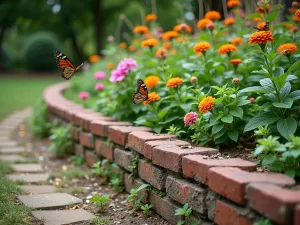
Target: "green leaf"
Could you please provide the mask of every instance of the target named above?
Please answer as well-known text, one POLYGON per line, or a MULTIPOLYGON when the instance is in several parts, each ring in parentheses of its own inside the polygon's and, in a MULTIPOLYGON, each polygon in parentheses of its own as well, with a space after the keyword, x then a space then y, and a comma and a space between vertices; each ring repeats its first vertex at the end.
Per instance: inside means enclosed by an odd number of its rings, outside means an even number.
POLYGON ((212 128, 212 135, 216 134, 217 133, 224 128, 224 124, 222 123, 221 123, 214 125, 212 128))
POLYGON ((159 119, 163 119, 167 113, 168 113, 170 108, 168 107, 166 107, 166 108, 162 110, 158 113, 158 117, 159 119))
POLYGON ((282 102, 275 102, 271 103, 274 104, 272 105, 278 108, 291 108, 293 104, 293 99, 289 98, 284 98, 282 102))
POLYGON ((274 87, 271 79, 267 78, 266 78, 264 79, 263 79, 259 81, 261 85, 261 87, 262 85, 264 89, 269 92, 273 92, 274 91, 274 87))
POLYGON ((291 89, 291 84, 288 82, 286 82, 284 86, 280 89, 280 97, 283 99, 284 98, 290 93, 291 89))
POLYGON ((161 134, 161 130, 164 128, 161 126, 157 127, 155 127, 153 128, 154 132, 159 134, 160 132, 161 134))
POLYGON ((255 86, 251 87, 245 88, 239 91, 241 93, 255 92, 260 93, 267 93, 267 91, 260 86, 255 86))
POLYGON ((300 99, 300 90, 296 90, 296 91, 291 92, 288 97, 293 99, 294 101, 300 99))
POLYGON ((300 66, 300 59, 299 59, 294 63, 293 64, 293 65, 289 67, 289 68, 285 74, 287 75, 291 75, 290 74, 292 71, 300 66))
POLYGON ((232 123, 233 121, 233 116, 229 114, 227 114, 227 115, 221 118, 221 122, 222 121, 225 123, 232 123))
POLYGON ((276 161, 277 157, 276 159, 276 155, 267 155, 265 156, 264 157, 264 158, 262 162, 262 166, 270 165, 271 164, 276 161))
POLYGON ((290 135, 292 135, 296 132, 297 126, 297 122, 293 117, 289 117, 285 119, 280 119, 277 123, 277 129, 280 134, 288 140, 290 139, 290 135))
POLYGON ((281 162, 277 159, 278 160, 275 160, 271 165, 270 163, 269 167, 271 171, 279 172, 283 170, 283 167, 281 162))
POLYGON ((266 22, 267 21, 271 23, 272 22, 279 16, 280 12, 281 11, 274 11, 276 12, 269 13, 266 18, 266 22))
POLYGON ((296 176, 296 170, 294 169, 290 169, 286 171, 283 173, 293 178, 296 176))
POLYGON ((189 103, 185 104, 180 104, 180 108, 182 108, 186 113, 190 112, 191 108, 192 105, 189 103))
POLYGON ((275 122, 280 118, 276 115, 270 112, 265 112, 263 113, 262 113, 253 117, 246 125, 244 129, 244 133, 245 132, 255 129, 260 125, 263 126, 274 123, 275 122))
POLYGON ((238 138, 238 131, 236 130, 232 130, 227 133, 229 138, 234 141, 237 142, 238 138))
POLYGON ((170 117, 170 118, 163 122, 159 122, 160 125, 161 123, 161 125, 169 123, 179 118, 179 116, 173 116, 175 117, 170 117))
POLYGON ((238 117, 242 119, 243 117, 243 109, 241 107, 237 107, 236 109, 229 111, 230 114, 236 117, 238 117))
POLYGON ((281 67, 276 67, 273 73, 274 76, 277 77, 284 74, 284 69, 281 67))

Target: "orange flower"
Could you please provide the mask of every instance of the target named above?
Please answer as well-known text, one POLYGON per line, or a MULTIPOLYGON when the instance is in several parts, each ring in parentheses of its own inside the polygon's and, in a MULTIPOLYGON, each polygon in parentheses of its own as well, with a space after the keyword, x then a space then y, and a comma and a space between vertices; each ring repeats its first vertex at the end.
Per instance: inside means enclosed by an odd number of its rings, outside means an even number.
POLYGON ((204 18, 204 19, 199 20, 197 24, 198 29, 206 28, 206 25, 210 24, 208 23, 213 23, 213 21, 209 19, 204 18))
POLYGON ((141 34, 149 32, 149 31, 148 27, 144 26, 136 26, 133 31, 133 33, 140 33, 141 34))
POLYGON ((231 41, 232 44, 237 45, 241 44, 243 42, 243 38, 239 37, 235 38, 234 37, 231 41))
POLYGON ((177 77, 176 78, 172 78, 167 81, 166 86, 167 87, 176 87, 184 82, 185 81, 181 78, 177 77))
POLYGON ((219 12, 215 11, 209 11, 205 14, 205 18, 207 19, 214 20, 220 20, 221 18, 221 14, 219 12))
POLYGON ((229 26, 235 24, 236 22, 235 18, 231 17, 224 20, 224 25, 229 26))
POLYGON ((170 54, 174 55, 174 54, 178 53, 177 52, 175 48, 173 48, 169 50, 170 54))
POLYGON ((89 57, 89 59, 90 63, 94 63, 100 61, 101 57, 98 55, 93 55, 89 57))
POLYGON ((284 27, 289 29, 294 27, 294 24, 289 23, 287 24, 283 24, 284 27))
POLYGON ((119 47, 123 49, 127 48, 127 43, 123 42, 122 41, 119 45, 119 47))
POLYGON ((283 52, 284 55, 288 55, 297 51, 297 46, 295 44, 291 43, 288 43, 280 45, 277 49, 277 53, 279 53, 283 52))
POLYGON ((234 7, 240 6, 241 4, 239 0, 229 0, 227 3, 227 7, 230 9, 234 7))
POLYGON ((288 11, 290 14, 294 14, 297 10, 296 8, 290 7, 288 10, 288 11))
POLYGON ((159 45, 157 44, 159 43, 157 39, 146 39, 148 40, 144 40, 141 45, 143 46, 141 47, 147 47, 151 48, 155 46, 155 45, 159 45))
MULTIPOLYGON (((257 12, 260 13, 264 13, 264 7, 260 6, 259 5, 256 9, 257 12)), ((271 8, 270 5, 267 5, 266 8, 266 13, 269 13, 271 8)))
POLYGON ((211 96, 207 96, 209 97, 206 97, 202 100, 201 101, 198 106, 199 112, 201 112, 203 114, 213 109, 214 104, 213 100, 215 100, 215 98, 211 96))
POLYGON ((293 19, 294 22, 296 23, 300 22, 300 16, 299 18, 296 16, 294 16, 293 19))
POLYGON ((295 14, 295 16, 299 21, 300 19, 300 9, 298 9, 295 14))
POLYGON ((266 24, 266 22, 262 21, 263 22, 259 22, 257 25, 257 28, 262 29, 263 29, 266 24))
POLYGON ((135 52, 136 50, 137 49, 133 46, 129 46, 128 49, 129 52, 135 52))
POLYGON ((144 80, 146 81, 144 81, 147 87, 148 88, 152 88, 156 86, 160 80, 161 79, 157 76, 151 75, 153 76, 149 76, 144 80))
POLYGON ((185 36, 184 37, 180 37, 176 38, 176 42, 178 43, 182 43, 184 41, 189 40, 189 38, 185 36))
POLYGON ((227 54, 234 51, 237 51, 237 47, 235 45, 231 44, 226 44, 222 45, 218 50, 218 53, 221 54, 227 54))
POLYGON ((238 65, 243 62, 242 61, 241 59, 233 59, 229 61, 231 62, 230 63, 234 65, 238 65))
POLYGON ((203 41, 204 42, 200 42, 194 45, 193 50, 195 53, 199 53, 206 52, 210 47, 211 49, 211 47, 210 43, 203 41))
POLYGON ((153 92, 148 95, 148 99, 142 103, 144 104, 147 105, 145 104, 150 104, 151 102, 158 101, 160 100, 160 96, 155 92, 153 92))
POLYGON ((256 22, 262 22, 263 20, 263 19, 258 17, 254 17, 252 20, 256 22))
POLYGON ((160 48, 156 51, 155 56, 160 59, 165 59, 167 56, 166 52, 168 51, 163 47, 162 47, 160 48))
POLYGON ((178 32, 174 31, 168 31, 164 33, 162 39, 165 41, 172 40, 173 38, 177 38, 178 36, 178 32))
POLYGON ((259 31, 254 33, 250 36, 249 41, 250 44, 256 43, 259 44, 266 44, 268 42, 272 42, 274 40, 273 37, 272 32, 270 31, 259 31))
POLYGON ((164 48, 169 49, 172 47, 171 43, 167 42, 166 41, 163 45, 164 48))
POLYGON ((106 67, 108 68, 106 69, 113 70, 115 67, 114 63, 107 63, 106 67))
POLYGON ((155 21, 157 19, 157 15, 155 14, 148 14, 147 16, 146 14, 145 20, 148 22, 155 21))
POLYGON ((190 33, 192 32, 192 28, 188 25, 183 23, 181 24, 179 24, 174 27, 173 30, 179 33, 190 33))

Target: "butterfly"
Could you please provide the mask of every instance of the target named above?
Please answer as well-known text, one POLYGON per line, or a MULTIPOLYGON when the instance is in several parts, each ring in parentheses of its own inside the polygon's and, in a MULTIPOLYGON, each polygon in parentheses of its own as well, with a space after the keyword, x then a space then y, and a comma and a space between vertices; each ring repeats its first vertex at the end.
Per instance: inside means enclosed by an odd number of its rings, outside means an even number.
POLYGON ((143 102, 144 101, 148 99, 148 90, 144 82, 140 79, 138 79, 137 83, 138 87, 136 92, 134 93, 132 97, 132 101, 134 104, 138 104, 143 102))
POLYGON ((252 27, 255 29, 259 31, 269 31, 269 21, 268 23, 267 21, 262 29, 256 27, 252 27))
POLYGON ((55 55, 58 67, 61 68, 61 75, 64 79, 69 80, 80 68, 83 64, 83 63, 78 66, 75 69, 75 67, 71 61, 61 52, 57 51, 55 51, 55 55))

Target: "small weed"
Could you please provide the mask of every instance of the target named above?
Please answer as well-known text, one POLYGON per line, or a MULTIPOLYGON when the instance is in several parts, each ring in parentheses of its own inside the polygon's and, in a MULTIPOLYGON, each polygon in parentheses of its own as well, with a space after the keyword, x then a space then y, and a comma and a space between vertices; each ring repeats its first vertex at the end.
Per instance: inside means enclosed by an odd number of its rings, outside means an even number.
POLYGON ((144 195, 139 195, 138 193, 142 190, 150 186, 149 184, 145 184, 141 185, 141 186, 137 188, 133 188, 130 190, 130 194, 127 198, 128 201, 132 206, 134 210, 139 210, 141 207, 141 200, 143 199, 144 195))
POLYGON ((104 217, 96 217, 90 220, 90 223, 93 225, 105 225, 109 223, 109 218, 106 216, 102 216, 104 217))
POLYGON ((55 188, 55 192, 58 193, 63 193, 64 191, 64 189, 58 186, 55 188))
POLYGON ((158 196, 163 198, 164 197, 165 197, 167 193, 163 191, 160 190, 156 191, 156 192, 158 196))
POLYGON ((98 162, 94 164, 91 171, 93 175, 95 175, 103 177, 104 175, 104 169, 102 165, 102 163, 103 162, 99 161, 98 162))
POLYGON ((66 177, 66 179, 71 180, 75 178, 81 178, 86 177, 90 175, 89 171, 86 170, 81 168, 73 167, 75 168, 71 168, 65 171, 56 172, 51 174, 49 177, 49 179, 52 179, 66 177))
POLYGON ((25 183, 25 181, 23 180, 17 180, 16 179, 15 184, 20 185, 24 185, 25 183))
POLYGON ((92 197, 90 202, 92 203, 96 203, 96 206, 101 210, 105 209, 108 205, 109 202, 111 201, 108 194, 105 194, 101 196, 97 195, 96 195, 92 197))
POLYGON ((73 195, 78 194, 83 194, 84 193, 84 189, 81 187, 73 187, 71 191, 71 192, 73 195))
MULTIPOLYGON (((181 208, 179 208, 175 210, 175 214, 173 215, 178 215, 182 217, 180 221, 176 224, 178 225, 182 225, 187 224, 187 222, 192 212, 192 207, 189 207, 188 203, 187 203, 181 208)), ((193 223, 196 225, 195 222, 193 223)))
POLYGON ((104 144, 110 147, 112 147, 114 145, 114 141, 113 143, 110 139, 106 139, 108 140, 104 141, 104 144))
POLYGON ((266 219, 262 219, 254 223, 254 225, 273 225, 273 224, 270 220, 266 219))
POLYGON ((137 169, 139 161, 139 157, 138 155, 131 161, 131 165, 129 167, 130 172, 131 172, 129 176, 130 181, 131 180, 136 177, 137 177, 138 172, 137 169))
POLYGON ((28 207, 23 205, 15 205, 11 202, 5 202, 7 203, 0 204, 0 224, 3 225, 32 225, 33 223, 33 218, 31 215, 31 208, 28 207))
POLYGON ((112 186, 112 189, 119 192, 123 191, 124 188, 121 184, 119 177, 114 177, 110 179, 109 185, 112 186))
POLYGON ((147 216, 150 216, 152 213, 152 205, 151 204, 149 205, 150 204, 146 204, 142 206, 141 207, 142 213, 147 216))
POLYGON ((73 165, 77 166, 81 166, 84 165, 85 161, 84 157, 80 157, 80 156, 73 155, 72 157, 71 155, 71 160, 73 164, 73 165))
POLYGON ((13 172, 13 170, 11 164, 11 163, 4 161, 0 161, 0 177, 6 174, 13 172))
POLYGON ((54 152, 56 157, 60 158, 65 156, 67 154, 71 153, 72 147, 71 125, 70 125, 66 127, 59 127, 55 126, 52 128, 51 129, 51 136, 48 138, 51 140, 51 144, 48 149, 50 150, 48 151, 54 152))

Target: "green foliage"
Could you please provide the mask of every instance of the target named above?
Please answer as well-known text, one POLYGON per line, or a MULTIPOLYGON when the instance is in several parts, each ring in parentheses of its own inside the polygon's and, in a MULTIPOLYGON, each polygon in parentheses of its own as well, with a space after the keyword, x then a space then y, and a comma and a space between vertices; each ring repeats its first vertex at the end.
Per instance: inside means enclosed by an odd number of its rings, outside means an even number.
POLYGON ((165 129, 169 132, 167 133, 170 134, 176 135, 176 137, 180 138, 181 136, 181 134, 186 133, 186 132, 182 130, 178 127, 174 126, 174 124, 173 124, 167 129, 165 129))
POLYGON ((4 48, 0 49, 0 51, 1 57, 0 57, 3 64, 3 66, 2 64, 3 69, 9 69, 11 66, 12 62, 11 55, 10 57, 9 53, 6 48, 4 48))
POLYGON ((113 190, 118 191, 118 192, 123 191, 124 187, 124 186, 121 185, 121 183, 120 178, 115 176, 116 177, 111 178, 109 182, 109 184, 112 188, 113 190))
POLYGON ((150 216, 152 213, 152 205, 150 204, 151 205, 147 204, 144 204, 146 205, 142 205, 141 208, 143 214, 147 216, 150 216))
POLYGON ((129 177, 131 180, 135 178, 136 176, 137 178, 138 173, 137 169, 138 167, 139 159, 139 155, 135 156, 135 158, 133 158, 129 167, 129 169, 131 173, 130 173, 129 177))
POLYGON ((140 209, 142 205, 141 200, 142 200, 144 196, 143 194, 139 194, 140 191, 150 186, 149 184, 143 184, 137 188, 132 188, 130 191, 130 195, 128 195, 127 199, 129 203, 130 203, 133 208, 133 210, 138 210, 140 209))
MULTIPOLYGON (((188 203, 187 203, 181 208, 179 208, 175 210, 175 214, 173 215, 178 215, 182 217, 182 218, 177 224, 177 225, 181 225, 188 224, 188 221, 192 212, 192 207, 189 207, 188 203)), ((196 225, 199 223, 194 222, 191 224, 196 225)))
POLYGON ((73 168, 68 168, 67 170, 63 171, 57 172, 50 174, 49 179, 62 178, 66 178, 67 180, 71 180, 75 178, 82 178, 86 177, 90 175, 90 171, 89 171, 86 169, 75 167, 73 168))
POLYGON ((273 224, 270 220, 266 219, 263 219, 259 220, 260 221, 254 223, 254 225, 273 225, 273 224))
POLYGON ((51 144, 49 148, 49 151, 54 152, 56 157, 60 158, 63 157, 72 152, 72 141, 71 130, 72 126, 70 125, 69 125, 65 127, 56 127, 51 128, 51 132, 50 130, 51 135, 49 138, 51 142, 51 144))
POLYGON ((0 203, 5 203, 13 200, 14 196, 23 192, 21 188, 20 187, 16 185, 16 183, 11 181, 4 177, 1 177, 0 180, 0 203))
POLYGON ((33 225, 34 223, 33 217, 32 217, 31 213, 32 209, 28 207, 23 205, 18 205, 11 203, 13 202, 7 202, 9 203, 0 204, 0 224, 3 225, 33 225))
POLYGON ((0 159, 0 178, 4 175, 5 175, 12 172, 13 171, 12 166, 10 162, 2 161, 0 159))
POLYGON ((84 193, 84 189, 81 187, 73 187, 71 191, 72 196, 73 195, 78 194, 83 194, 84 193))
POLYGON ((109 223, 109 217, 105 216, 101 217, 95 217, 92 219, 90 221, 92 225, 105 225, 109 223))
POLYGON ((71 158, 72 163, 76 166, 80 166, 84 165, 85 161, 85 158, 80 156, 72 155, 71 158))
POLYGON ((96 203, 96 205, 100 210, 104 210, 108 205, 109 202, 111 201, 108 194, 105 194, 101 196, 97 195, 93 196, 90 201, 92 203, 96 203))

